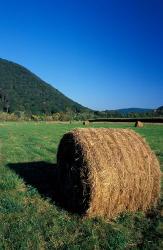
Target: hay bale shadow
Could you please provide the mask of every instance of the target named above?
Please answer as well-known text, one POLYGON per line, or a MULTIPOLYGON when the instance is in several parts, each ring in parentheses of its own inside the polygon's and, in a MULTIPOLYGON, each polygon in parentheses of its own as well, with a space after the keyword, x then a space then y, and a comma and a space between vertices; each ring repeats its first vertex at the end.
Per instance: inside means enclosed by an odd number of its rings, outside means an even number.
POLYGON ((14 171, 19 176, 22 178, 26 185, 29 185, 37 189, 37 190, 41 196, 41 197, 50 199, 52 203, 54 202, 56 206, 69 212, 70 213, 74 213, 74 211, 70 208, 64 205, 63 199, 65 198, 60 195, 59 188, 58 190, 60 180, 57 171, 57 164, 53 164, 48 162, 40 161, 38 162, 33 162, 17 163, 13 163, 7 164, 7 167, 14 171))
POLYGON ((47 162, 41 161, 39 162, 32 162, 20 163, 8 164, 7 166, 11 169, 15 171, 24 181, 27 185, 30 185, 37 189, 38 191, 43 197, 52 199, 53 201, 57 200, 57 194, 56 190, 57 186, 56 179, 57 181, 57 171, 56 164, 49 163, 47 162))

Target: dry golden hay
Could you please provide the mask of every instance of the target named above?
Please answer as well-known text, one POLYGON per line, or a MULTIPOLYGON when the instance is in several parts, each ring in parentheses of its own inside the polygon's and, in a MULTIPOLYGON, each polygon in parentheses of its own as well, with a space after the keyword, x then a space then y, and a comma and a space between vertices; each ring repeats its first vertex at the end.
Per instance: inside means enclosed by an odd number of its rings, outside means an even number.
POLYGON ((144 125, 141 121, 136 121, 135 126, 136 127, 142 128, 144 125))
POLYGON ((89 121, 83 121, 83 125, 89 125, 89 121))
POLYGON ((84 129, 76 129, 64 135, 60 142, 57 155, 57 161, 59 185, 58 187, 62 205, 70 211, 76 212, 90 217, 97 216, 103 216, 109 218, 115 217, 122 212, 129 211, 135 211, 140 210, 145 211, 156 204, 159 197, 160 187, 160 169, 158 160, 143 138, 132 130, 128 129, 82 128, 84 129))

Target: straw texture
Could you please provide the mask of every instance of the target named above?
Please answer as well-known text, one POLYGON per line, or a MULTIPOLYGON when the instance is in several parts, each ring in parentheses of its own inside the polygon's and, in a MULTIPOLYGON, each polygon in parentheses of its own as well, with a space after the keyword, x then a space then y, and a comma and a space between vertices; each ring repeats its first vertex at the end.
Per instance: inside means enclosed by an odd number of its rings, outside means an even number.
POLYGON ((156 157, 142 137, 130 129, 124 129, 84 128, 82 129, 76 129, 64 135, 60 142, 57 155, 59 186, 58 186, 61 199, 64 206, 74 212, 84 214, 89 217, 98 216, 103 216, 108 218, 112 218, 125 211, 135 211, 140 210, 145 211, 156 204, 159 197, 160 187, 160 169, 158 161, 156 157))

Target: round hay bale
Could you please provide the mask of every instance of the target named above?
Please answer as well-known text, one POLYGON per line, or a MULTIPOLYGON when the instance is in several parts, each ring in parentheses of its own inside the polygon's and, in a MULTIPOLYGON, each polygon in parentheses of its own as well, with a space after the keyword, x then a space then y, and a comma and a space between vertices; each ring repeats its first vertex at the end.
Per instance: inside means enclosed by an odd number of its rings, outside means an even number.
POLYGON ((89 217, 98 216, 103 216, 109 218, 115 217, 120 213, 126 211, 135 211, 140 210, 145 211, 156 204, 159 197, 160 187, 160 169, 158 161, 156 157, 142 137, 130 129, 124 129, 85 128, 81 129, 76 129, 64 135, 60 142, 57 155, 58 178, 59 182, 58 186, 61 205, 70 211, 85 215, 89 217))
POLYGON ((135 126, 136 127, 142 128, 144 125, 141 121, 136 121, 135 126))
POLYGON ((83 121, 83 125, 89 125, 89 121, 83 121))

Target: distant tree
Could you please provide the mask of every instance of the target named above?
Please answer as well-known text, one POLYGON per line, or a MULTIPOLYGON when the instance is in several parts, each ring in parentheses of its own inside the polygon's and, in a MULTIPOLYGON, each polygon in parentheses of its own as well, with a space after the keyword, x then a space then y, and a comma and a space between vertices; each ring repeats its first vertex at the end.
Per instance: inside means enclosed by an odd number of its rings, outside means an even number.
POLYGON ((3 111, 8 113, 9 111, 10 104, 9 103, 9 99, 7 93, 2 89, 0 89, 0 100, 1 108, 3 111))

